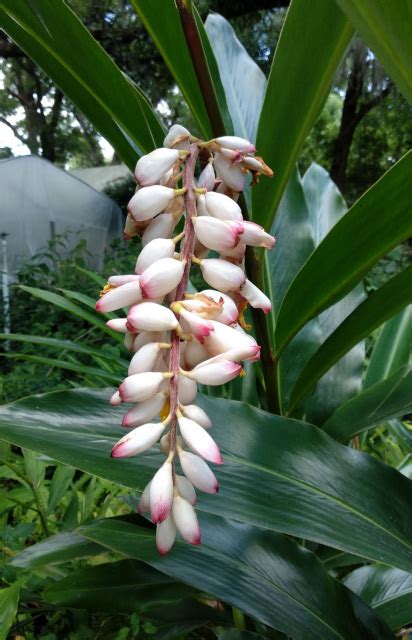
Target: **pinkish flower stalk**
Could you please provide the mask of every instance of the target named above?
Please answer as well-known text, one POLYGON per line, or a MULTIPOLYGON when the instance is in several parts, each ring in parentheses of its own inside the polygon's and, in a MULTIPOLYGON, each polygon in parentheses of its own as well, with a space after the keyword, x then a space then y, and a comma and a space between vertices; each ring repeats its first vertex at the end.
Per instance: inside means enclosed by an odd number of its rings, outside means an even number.
POLYGON ((122 426, 130 430, 112 448, 112 458, 123 458, 144 453, 157 443, 166 459, 142 493, 138 508, 140 513, 149 513, 157 527, 156 544, 161 556, 170 551, 178 534, 190 544, 200 544, 200 530, 195 511, 196 489, 210 494, 218 491, 217 479, 207 463, 223 464, 219 446, 209 434, 212 423, 207 413, 196 404, 198 384, 221 385, 244 373, 242 362, 258 360, 261 348, 243 328, 242 315, 246 304, 270 312, 270 300, 246 276, 244 266, 246 245, 271 249, 275 241, 261 226, 243 220, 242 212, 236 201, 248 175, 256 182, 259 175, 273 175, 262 159, 255 156, 255 147, 250 141, 234 136, 224 136, 205 142, 196 139, 183 127, 174 124, 165 139, 164 146, 138 159, 135 174, 138 185, 128 207, 125 237, 142 236, 142 247, 133 274, 111 276, 96 305, 98 311, 105 313, 128 307, 127 316, 108 320, 107 327, 124 334, 126 348, 133 353, 127 376, 109 401, 113 406, 132 403, 122 420, 122 426), (208 287, 194 295, 187 292, 192 263, 198 264, 208 287), (209 161, 201 167, 198 161, 200 150, 205 150, 209 161), (183 214, 185 218, 184 230, 179 234, 175 228, 183 214), (220 257, 209 257, 209 249, 218 252, 220 257), (179 464, 183 475, 176 473, 179 464))

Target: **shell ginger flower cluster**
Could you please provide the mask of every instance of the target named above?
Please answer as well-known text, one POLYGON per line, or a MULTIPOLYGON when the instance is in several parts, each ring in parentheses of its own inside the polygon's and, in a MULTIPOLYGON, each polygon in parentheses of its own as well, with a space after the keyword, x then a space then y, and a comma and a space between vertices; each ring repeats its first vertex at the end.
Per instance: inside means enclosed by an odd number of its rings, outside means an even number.
POLYGON ((173 546, 177 532, 187 543, 200 544, 200 531, 194 505, 196 501, 195 489, 214 494, 219 490, 216 477, 207 463, 219 464, 223 462, 218 446, 210 435, 211 419, 196 403, 198 384, 223 385, 243 373, 242 362, 259 360, 260 349, 255 340, 242 327, 242 314, 247 304, 268 313, 271 307, 269 299, 245 276, 244 261, 246 246, 272 248, 275 240, 258 225, 244 220, 237 199, 248 176, 255 182, 261 174, 271 176, 272 172, 256 154, 254 145, 240 137, 224 136, 206 142, 196 139, 184 127, 174 125, 164 140, 164 146, 138 159, 135 172, 137 184, 136 192, 129 203, 125 237, 142 236, 142 249, 137 259, 134 274, 111 276, 96 305, 96 310, 105 313, 128 307, 127 317, 107 321, 109 327, 125 335, 125 346, 133 353, 127 376, 111 399, 111 405, 131 404, 121 424, 129 430, 112 448, 112 458, 124 458, 142 453, 160 441, 160 451, 166 459, 143 492, 138 508, 141 513, 147 512, 157 526, 156 541, 160 554, 166 554, 173 546), (196 293, 188 293, 191 264, 198 264, 208 288, 196 293))

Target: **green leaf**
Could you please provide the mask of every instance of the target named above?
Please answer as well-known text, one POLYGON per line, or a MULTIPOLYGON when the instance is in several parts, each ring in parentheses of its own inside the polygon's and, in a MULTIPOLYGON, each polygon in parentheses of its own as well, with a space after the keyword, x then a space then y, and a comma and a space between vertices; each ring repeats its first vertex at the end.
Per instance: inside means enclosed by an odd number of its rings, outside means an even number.
POLYGON ((356 30, 361 34, 365 41, 372 50, 408 100, 412 103, 412 81, 410 72, 412 56, 412 4, 410 0, 405 0, 394 5, 386 0, 337 0, 338 6, 344 11, 356 30))
MULTIPOLYGON (((333 366, 319 381, 310 402, 310 406, 306 414, 306 420, 320 426, 335 409, 355 395, 360 391, 364 365, 365 349, 362 340, 333 366)), ((308 205, 311 225, 315 240, 316 247, 348 210, 342 195, 326 170, 313 162, 303 177, 303 185, 306 201, 308 205)), ((354 309, 358 306, 365 296, 363 284, 359 284, 341 300, 319 316, 318 320, 322 343, 354 309)))
POLYGON ((20 593, 20 583, 16 582, 10 586, 2 589, 0 589, 0 640, 5 640, 16 616, 20 593))
POLYGON ((386 379, 379 382, 367 389, 335 411, 323 426, 324 430, 335 439, 343 442, 347 441, 355 435, 369 429, 373 426, 393 418, 410 412, 412 405, 412 375, 411 364, 403 367, 386 379))
POLYGON ((263 102, 266 86, 266 79, 263 73, 247 52, 237 37, 230 23, 217 13, 208 14, 205 24, 205 29, 213 49, 217 61, 221 79, 226 95, 227 104, 233 123, 234 134, 255 142, 258 122, 263 102))
POLYGON ((94 39, 63 0, 23 0, 17 3, 12 0, 1 0, 0 25, 21 48, 29 55, 78 107, 112 145, 133 172, 138 154, 147 152, 160 145, 164 135, 160 122, 144 95, 116 66, 112 59, 94 39), (36 12, 31 11, 34 5, 36 12))
POLYGON ((412 623, 412 574, 398 569, 391 568, 381 565, 372 565, 359 568, 345 577, 344 582, 347 587, 356 593, 376 611, 386 622, 390 627, 395 630, 412 623))
POLYGON ((107 279, 95 272, 87 269, 76 264, 72 266, 78 271, 89 277, 89 279, 96 283, 101 288, 103 288, 107 282, 107 279))
POLYGON ((106 550, 102 546, 90 541, 75 531, 69 531, 55 535, 25 549, 11 560, 11 564, 16 567, 32 569, 46 565, 58 564, 102 554, 106 550))
POLYGON ((68 361, 40 356, 31 355, 22 353, 18 353, 2 352, 0 356, 9 358, 10 359, 30 361, 48 365, 52 367, 60 368, 89 376, 93 379, 101 379, 108 383, 118 386, 122 381, 122 376, 104 370, 96 367, 88 366, 73 360, 68 361))
POLYGON ((58 505, 72 482, 75 471, 74 469, 69 467, 58 465, 55 470, 53 476, 49 489, 49 496, 46 515, 49 515, 58 505))
POLYGON ((412 425, 409 423, 404 423, 398 419, 390 420, 389 425, 391 429, 396 435, 400 439, 402 446, 408 453, 412 454, 412 425))
POLYGON ((132 0, 133 5, 153 41, 181 90, 202 134, 208 139, 213 136, 203 98, 188 49, 181 24, 180 18, 174 0, 152 0, 148 2, 144 0, 132 0))
POLYGON ((326 236, 301 269, 290 286, 283 301, 276 326, 276 347, 280 353, 295 334, 311 319, 340 299, 358 283, 379 258, 385 255, 393 248, 412 235, 412 217, 408 215, 410 199, 410 182, 412 171, 412 152, 409 152, 360 198, 326 236))
POLYGON ((412 352, 412 305, 409 305, 400 313, 385 324, 382 329, 374 347, 367 370, 363 386, 365 389, 385 378, 400 368, 408 362, 412 352))
POLYGON ((337 328, 327 339, 309 361, 299 376, 291 395, 290 403, 291 407, 296 406, 299 402, 313 387, 320 378, 353 347, 389 318, 412 301, 412 264, 383 285, 380 289, 373 291, 337 328))
MULTIPOLYGON (((412 516, 410 505, 412 497, 412 483, 399 473, 365 454, 339 445, 320 430, 305 423, 272 415, 240 402, 199 396, 199 402, 212 419, 216 440, 221 447, 225 463, 215 471, 221 486, 220 496, 199 495, 199 508, 204 511, 314 541, 406 569, 412 568, 411 540, 412 516)), ((110 391, 79 389, 34 396, 0 408, 0 437, 13 444, 38 451, 66 464, 137 490, 141 492, 160 464, 159 452, 153 450, 135 458, 112 460, 109 455, 112 446, 125 432, 118 426, 124 409, 109 407, 110 391)))
POLYGON ((275 173, 273 180, 264 184, 266 188, 258 188, 253 191, 253 208, 255 221, 267 228, 271 227, 272 221, 297 159, 301 146, 314 124, 329 93, 333 77, 353 33, 352 27, 335 3, 322 0, 292 0, 286 17, 273 60, 257 134, 257 146, 259 153, 275 173))
POLYGON ((194 548, 178 540, 172 552, 163 558, 159 557, 154 544, 154 531, 111 519, 97 521, 79 529, 84 536, 115 551, 126 554, 143 561, 165 573, 198 589, 205 590, 265 624, 285 632, 293 638, 303 638, 301 630, 305 630, 305 640, 326 640, 340 638, 363 639, 366 630, 365 617, 369 617, 371 638, 391 638, 390 634, 359 600, 352 600, 346 590, 326 572, 322 564, 312 553, 280 535, 262 531, 247 525, 209 516, 200 518, 203 540, 201 547, 194 548), (353 608, 359 608, 359 618, 353 608))

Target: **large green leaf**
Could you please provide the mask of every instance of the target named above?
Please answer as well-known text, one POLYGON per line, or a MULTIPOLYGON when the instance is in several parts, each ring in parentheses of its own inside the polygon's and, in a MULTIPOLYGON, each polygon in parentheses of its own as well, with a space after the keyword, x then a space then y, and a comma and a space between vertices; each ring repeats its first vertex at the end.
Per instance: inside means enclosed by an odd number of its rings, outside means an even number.
POLYGON ((412 352, 412 305, 408 305, 402 312, 387 322, 383 326, 378 339, 374 347, 367 370, 363 386, 365 389, 374 384, 387 377, 401 367, 409 362, 412 352))
POLYGON ((230 23, 217 13, 212 13, 206 18, 205 29, 211 44, 217 61, 222 83, 225 91, 228 108, 233 122, 234 134, 255 142, 257 128, 266 86, 266 79, 263 73, 247 52, 237 37, 230 23))
MULTIPOLYGON (((411 514, 412 483, 399 473, 365 454, 339 445, 317 428, 301 422, 272 415, 240 402, 200 396, 199 401, 214 423, 215 438, 221 446, 225 462, 216 472, 222 488, 218 496, 200 495, 199 509, 262 527, 306 538, 370 558, 405 568, 412 568, 411 514)), ((157 469, 161 459, 155 450, 135 458, 114 460, 109 457, 111 445, 125 432, 118 426, 123 409, 110 407, 108 401, 111 392, 99 390, 77 390, 52 393, 25 399, 0 408, 0 437, 11 443, 43 453, 63 463, 141 491, 157 469)))
POLYGON ((178 12, 174 0, 152 0, 148 2, 144 0, 132 0, 133 5, 138 14, 169 69, 180 88, 202 134, 208 139, 212 137, 212 131, 205 105, 186 42, 178 12))
POLYGON ((322 0, 292 0, 277 46, 273 60, 257 135, 257 149, 275 173, 275 178, 262 189, 255 190, 253 194, 254 220, 269 229, 304 140, 314 124, 329 93, 333 77, 353 33, 352 27, 335 3, 322 0))
POLYGON ((11 563, 13 566, 33 569, 41 566, 67 562, 105 553, 104 547, 85 538, 75 531, 68 531, 53 536, 37 544, 27 547, 24 551, 12 558, 11 563))
MULTIPOLYGON (((365 356, 364 343, 361 341, 321 378, 311 399, 309 408, 306 414, 306 420, 319 425, 323 423, 336 408, 360 391, 365 356)), ((347 207, 342 195, 326 170, 317 164, 313 163, 303 177, 303 186, 305 197, 308 207, 312 230, 317 246, 347 211, 347 207)), ((321 314, 318 319, 322 342, 330 335, 348 314, 352 312, 365 296, 363 284, 359 284, 340 301, 321 314)))
POLYGON ((412 152, 409 152, 398 162, 356 202, 326 236, 301 269, 287 291, 279 314, 276 329, 276 345, 279 353, 298 331, 311 319, 340 299, 353 288, 379 259, 412 234, 412 218, 409 214, 410 198, 410 183, 412 172, 412 152))
POLYGON ((19 600, 20 590, 20 584, 17 582, 8 587, 0 589, 0 640, 5 640, 12 625, 16 617, 19 600))
POLYGON ((404 0, 395 4, 386 0, 336 0, 338 4, 345 13, 355 28, 362 36, 409 101, 412 102, 412 79, 411 75, 412 53, 412 0, 404 0))
POLYGON ((395 630, 412 623, 412 574, 398 569, 391 568, 381 565, 372 565, 359 568, 345 577, 344 582, 346 586, 359 595, 365 602, 369 603, 391 628, 395 630))
POLYGON ((234 605, 257 620, 286 633, 293 638, 311 640, 345 638, 365 638, 366 626, 370 626, 371 638, 388 638, 392 637, 360 600, 351 600, 341 584, 330 577, 320 561, 310 552, 283 536, 261 531, 247 525, 209 516, 200 520, 204 541, 198 549, 178 541, 170 555, 160 559, 154 544, 154 532, 134 525, 109 519, 95 522, 79 529, 84 536, 109 548, 141 560, 160 570, 197 588, 208 591, 216 597, 234 605))
POLYGON ((63 0, 22 0, 16 3, 12 0, 1 0, 0 25, 31 58, 42 68, 114 147, 130 169, 134 169, 137 156, 160 145, 164 134, 159 120, 144 95, 116 66, 112 59, 94 39, 63 0))
POLYGON ((292 392, 290 402, 292 406, 297 404, 311 389, 322 376, 327 371, 347 353, 358 342, 372 333, 372 331, 405 306, 412 301, 412 264, 383 285, 380 289, 373 291, 366 300, 359 305, 337 328, 328 338, 310 360, 301 373, 292 392))
POLYGON ((356 434, 369 429, 376 424, 382 423, 390 419, 410 412, 412 408, 412 365, 406 365, 387 378, 368 388, 336 410, 323 426, 326 432, 334 438, 340 441, 347 441, 356 434))

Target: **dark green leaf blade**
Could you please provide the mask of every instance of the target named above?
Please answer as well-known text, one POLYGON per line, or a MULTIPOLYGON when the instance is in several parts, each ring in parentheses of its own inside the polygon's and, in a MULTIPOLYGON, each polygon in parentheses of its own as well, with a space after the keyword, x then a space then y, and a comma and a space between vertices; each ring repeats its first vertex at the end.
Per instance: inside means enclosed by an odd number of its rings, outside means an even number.
POLYGON ((314 124, 327 97, 333 77, 353 33, 352 28, 344 15, 335 3, 322 0, 292 0, 275 52, 257 133, 257 148, 267 164, 275 171, 275 178, 263 188, 257 188, 253 193, 254 220, 269 229, 304 140, 314 124))
POLYGON ((401 570, 387 567, 383 565, 372 565, 359 568, 345 577, 344 582, 347 587, 356 593, 376 611, 386 622, 390 627, 395 630, 412 623, 412 574, 401 570))
POLYGON ((335 411, 323 426, 324 430, 335 439, 343 442, 347 441, 355 435, 369 429, 375 425, 410 412, 412 407, 412 376, 411 365, 407 365, 387 378, 368 388, 335 411))
POLYGON ((410 196, 410 181, 412 173, 412 150, 398 162, 354 204, 348 212, 332 229, 301 269, 287 291, 279 315, 276 330, 276 350, 281 351, 297 332, 312 318, 341 298, 356 285, 380 257, 384 256, 393 248, 412 235, 412 219, 409 214, 410 196))
POLYGON ((12 625, 16 617, 20 593, 20 584, 17 582, 10 586, 0 589, 0 640, 5 640, 12 625))
POLYGON ((67 531, 48 538, 39 543, 28 547, 18 554, 11 560, 11 564, 16 567, 32 569, 46 565, 59 564, 74 560, 85 558, 105 553, 106 549, 102 546, 89 540, 75 531, 67 531))
MULTIPOLYGON (((412 569, 411 514, 412 483, 399 473, 365 454, 339 445, 320 430, 305 423, 268 414, 244 403, 208 397, 199 397, 199 403, 211 417, 214 427, 214 436, 221 447, 225 463, 216 472, 222 489, 218 496, 199 495, 199 508, 207 512, 312 540, 372 559, 412 569)), ((112 445, 124 432, 119 426, 122 409, 109 407, 110 391, 80 389, 34 396, 0 408, 0 436, 7 441, 45 454, 61 462, 142 492, 160 463, 159 454, 154 450, 133 459, 113 460, 109 456, 112 445)))
POLYGON ((356 30, 362 35, 368 45, 377 56, 389 74, 397 84, 407 99, 412 103, 412 80, 411 76, 412 46, 412 5, 410 0, 393 4, 384 0, 337 0, 338 5, 344 11, 356 30))
POLYGON ((373 291, 337 328, 327 339, 309 361, 299 376, 291 395, 290 404, 295 407, 325 373, 349 351, 364 338, 371 334, 373 330, 395 314, 406 305, 412 302, 412 264, 383 285, 380 289, 373 291))

